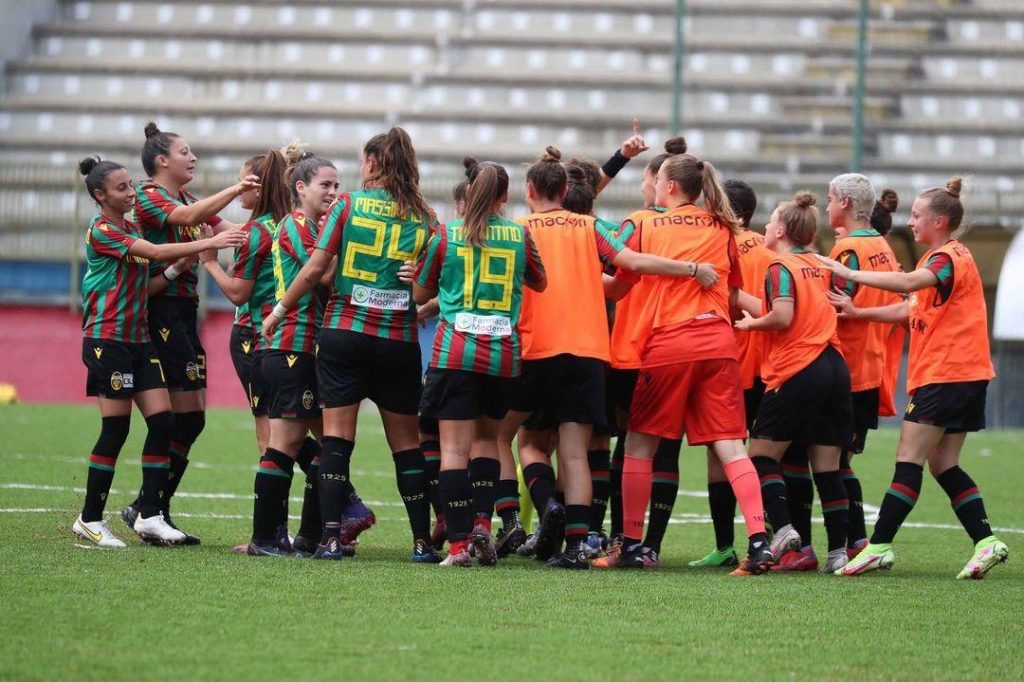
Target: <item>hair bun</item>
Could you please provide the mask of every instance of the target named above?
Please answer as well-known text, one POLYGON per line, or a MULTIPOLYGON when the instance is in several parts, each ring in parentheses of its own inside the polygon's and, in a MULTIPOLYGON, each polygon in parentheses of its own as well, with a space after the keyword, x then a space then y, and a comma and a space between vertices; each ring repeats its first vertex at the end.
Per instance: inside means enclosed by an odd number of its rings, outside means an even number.
POLYGON ((794 203, 801 208, 806 208, 815 206, 817 202, 816 197, 814 194, 808 191, 800 191, 794 197, 794 203))
POLYGON ((576 165, 567 165, 566 170, 567 178, 570 184, 588 184, 586 173, 583 167, 576 165))
POLYGON ((159 128, 155 122, 150 121, 145 125, 144 131, 146 139, 148 139, 157 135, 162 134, 159 128))
POLYGON ((479 163, 474 157, 465 156, 462 161, 465 171, 466 176, 469 177, 470 175, 478 165, 479 163))
POLYGON ((560 162, 562 155, 559 149, 552 146, 547 146, 540 160, 543 162, 560 162))
POLYGON ((895 213, 898 207, 899 201, 898 195, 895 190, 889 188, 885 188, 878 200, 877 204, 888 213, 895 213))
POLYGON ((81 175, 86 176, 100 163, 101 159, 99 156, 94 155, 83 158, 79 163, 78 166, 81 175))
POLYGON ((959 198, 961 194, 963 182, 961 176, 954 176, 948 180, 945 186, 946 191, 955 198, 959 198))
POLYGON ((300 140, 296 138, 280 149, 280 152, 284 158, 286 165, 294 165, 300 160, 305 150, 305 146, 300 140))
POLYGON ((298 157, 297 161, 301 162, 306 159, 315 157, 314 153, 308 150, 304 150, 298 157))
POLYGON ((672 155, 685 154, 688 148, 685 138, 681 136, 671 138, 664 143, 664 148, 667 153, 672 155))

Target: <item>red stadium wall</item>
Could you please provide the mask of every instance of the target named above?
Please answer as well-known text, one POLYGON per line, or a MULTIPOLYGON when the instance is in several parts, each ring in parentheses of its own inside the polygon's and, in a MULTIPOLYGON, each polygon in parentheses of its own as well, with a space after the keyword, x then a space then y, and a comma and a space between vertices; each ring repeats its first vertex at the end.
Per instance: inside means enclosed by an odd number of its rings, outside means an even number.
MULTIPOLYGON (((16 306, 1 306, 0 311, 0 383, 14 384, 22 402, 85 402, 85 369, 81 359, 81 316, 63 308, 16 306)), ((208 404, 212 406, 246 407, 246 400, 233 369, 228 350, 228 343, 233 317, 230 312, 211 312, 201 324, 201 334, 207 354, 208 404)))

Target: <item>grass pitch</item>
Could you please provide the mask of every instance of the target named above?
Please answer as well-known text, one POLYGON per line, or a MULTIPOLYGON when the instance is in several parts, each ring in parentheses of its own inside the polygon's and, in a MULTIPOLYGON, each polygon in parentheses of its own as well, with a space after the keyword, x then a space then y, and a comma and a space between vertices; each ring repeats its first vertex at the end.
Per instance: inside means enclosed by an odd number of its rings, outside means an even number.
MULTIPOLYGON (((560 572, 514 557, 494 569, 448 570, 409 563, 410 537, 378 417, 363 415, 353 466, 353 479, 378 516, 379 524, 363 536, 357 557, 339 564, 251 558, 230 554, 230 546, 249 538, 256 449, 247 412, 212 411, 175 505, 175 519, 204 539, 200 548, 149 548, 130 538, 116 514, 110 526, 130 543, 127 552, 78 548, 69 529, 81 505, 88 453, 99 430, 96 407, 23 405, 0 409, 0 679, 439 679, 693 679, 1022 679, 1019 651, 1024 640, 1024 511, 1021 507, 1024 433, 990 432, 969 436, 962 463, 983 490, 989 515, 1011 549, 1011 561, 978 583, 953 580, 972 550, 940 488, 928 478, 910 522, 897 539, 895 571, 856 579, 804 574, 741 579, 685 566, 713 544, 704 491, 704 453, 686 448, 681 461, 681 492, 665 545, 661 570, 644 572, 560 572)), ((890 479, 897 432, 883 430, 870 436, 868 451, 855 462, 869 504, 879 504, 890 479)), ((107 513, 131 501, 140 479, 138 458, 146 427, 136 413, 130 438, 121 456, 107 513)), ((291 513, 298 515, 301 477, 296 476, 291 513)), ((823 555, 824 530, 818 520, 814 537, 823 555)))

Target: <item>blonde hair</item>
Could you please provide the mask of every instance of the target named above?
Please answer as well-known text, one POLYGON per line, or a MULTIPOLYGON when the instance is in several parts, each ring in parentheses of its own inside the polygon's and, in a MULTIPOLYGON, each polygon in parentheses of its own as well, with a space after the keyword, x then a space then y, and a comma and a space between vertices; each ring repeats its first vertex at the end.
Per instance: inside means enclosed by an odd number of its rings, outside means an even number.
POLYGON ((818 210, 816 206, 817 201, 815 195, 808 191, 801 191, 796 193, 792 201, 782 203, 778 209, 779 220, 784 224, 786 239, 797 246, 806 246, 814 241, 817 231, 818 210))

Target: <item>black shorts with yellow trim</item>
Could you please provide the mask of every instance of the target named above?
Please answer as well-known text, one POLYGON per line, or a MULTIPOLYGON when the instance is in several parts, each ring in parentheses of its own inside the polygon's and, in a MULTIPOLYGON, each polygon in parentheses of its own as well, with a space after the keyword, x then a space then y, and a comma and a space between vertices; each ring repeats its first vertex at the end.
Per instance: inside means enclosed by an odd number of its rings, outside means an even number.
POLYGON ((168 389, 172 391, 192 391, 206 388, 206 355, 198 333, 197 310, 197 301, 187 298, 161 295, 150 298, 148 306, 148 323, 151 339, 163 366, 168 389))
POLYGON ((440 369, 431 367, 427 373, 420 408, 421 415, 441 420, 472 420, 484 417, 499 421, 505 417, 516 388, 516 379, 456 369, 440 369))
POLYGON ((229 349, 232 362, 254 416, 265 416, 267 412, 266 403, 263 397, 265 392, 264 383, 260 367, 262 351, 256 349, 257 339, 255 330, 251 326, 233 325, 229 341, 229 349))
POLYGON ((265 392, 261 402, 265 400, 268 417, 272 419, 317 419, 321 413, 318 392, 318 385, 315 356, 311 353, 276 350, 268 350, 260 353, 261 359, 260 368, 265 388, 265 392))
POLYGON ((128 343, 110 340, 100 340, 84 338, 82 350, 82 359, 87 369, 86 396, 116 399, 130 399, 137 393, 154 389, 166 389, 161 362, 152 343, 128 343))
POLYGON ((979 431, 986 427, 985 408, 988 380, 929 384, 917 388, 912 395, 904 416, 904 421, 940 427, 953 434, 979 431))
POLYGON ((383 338, 349 330, 323 329, 320 334, 317 358, 322 405, 328 409, 356 404, 369 398, 381 409, 403 415, 417 415, 423 388, 420 350, 417 343, 383 338))
POLYGON ((846 447, 850 442, 852 430, 852 408, 849 370, 843 357, 834 347, 828 346, 808 365, 775 389, 765 391, 750 431, 750 438, 780 442, 793 441, 815 445, 846 447))

